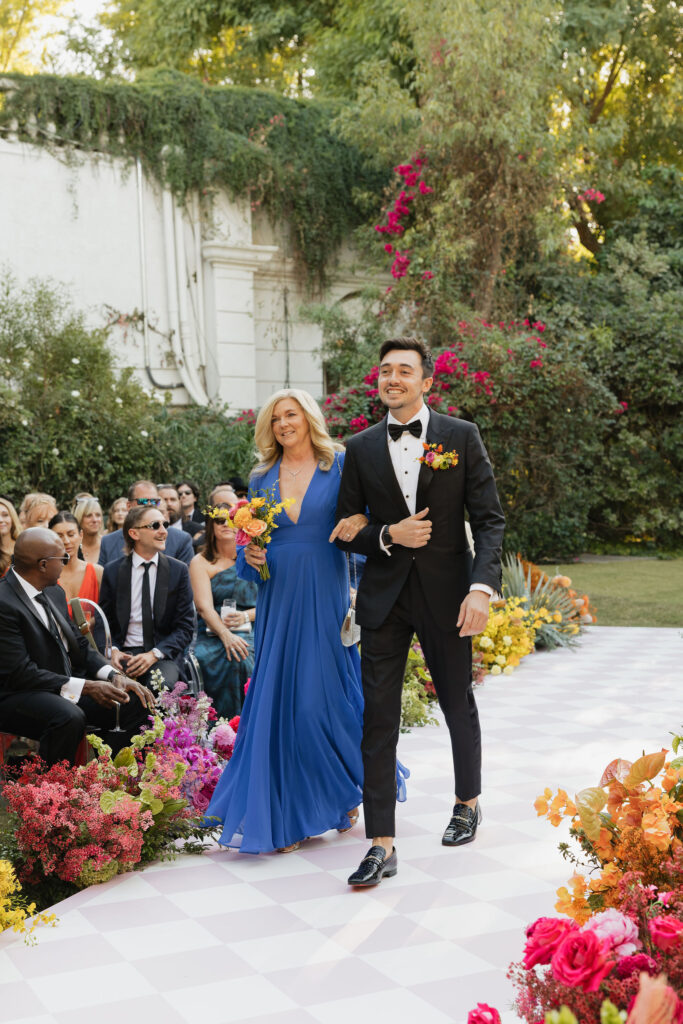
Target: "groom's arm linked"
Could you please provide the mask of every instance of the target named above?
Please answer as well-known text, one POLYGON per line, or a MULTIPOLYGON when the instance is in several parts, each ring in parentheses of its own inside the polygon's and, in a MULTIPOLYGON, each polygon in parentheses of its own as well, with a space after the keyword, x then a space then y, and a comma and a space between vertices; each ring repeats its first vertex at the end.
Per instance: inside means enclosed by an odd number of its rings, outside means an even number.
MULTIPOLYGON (((354 452, 348 446, 345 455, 336 511, 335 523, 359 513, 366 513, 367 501, 360 477, 354 452)), ((380 551, 380 534, 385 524, 374 522, 371 516, 369 523, 357 533, 354 539, 347 543, 336 537, 334 542, 341 550, 369 556, 377 556, 380 551)))

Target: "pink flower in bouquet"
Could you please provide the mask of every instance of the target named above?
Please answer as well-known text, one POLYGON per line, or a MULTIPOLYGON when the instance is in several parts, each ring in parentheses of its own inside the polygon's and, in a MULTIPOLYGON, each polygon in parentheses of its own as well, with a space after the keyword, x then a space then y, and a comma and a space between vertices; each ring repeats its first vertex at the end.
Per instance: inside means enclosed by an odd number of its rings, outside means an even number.
POLYGON ((246 546, 250 544, 252 539, 244 530, 240 529, 236 531, 235 541, 237 546, 246 546))
POLYGON ((656 947, 664 951, 668 951, 673 949, 679 945, 683 939, 683 922, 674 917, 660 915, 651 919, 649 923, 649 929, 652 940, 656 947))
POLYGON ((240 720, 240 716, 238 715, 232 718, 229 722, 229 724, 234 731, 237 732, 239 726, 240 720))
POLYGON ((615 973, 618 978, 623 979, 644 972, 652 976, 656 975, 659 971, 659 967, 654 959, 646 954, 641 952, 630 956, 626 956, 620 959, 617 964, 615 969, 615 973))
POLYGON ((501 1018, 499 1012, 494 1008, 482 1003, 478 1003, 476 1008, 469 1012, 467 1020, 467 1024, 501 1024, 501 1018))
POLYGON ((611 908, 596 914, 583 926, 583 931, 591 931, 600 939, 609 944, 611 948, 618 957, 629 956, 641 948, 642 944, 638 936, 638 927, 632 919, 614 908, 611 908))
POLYGON ((216 727, 212 734, 212 739, 214 750, 222 757, 227 760, 232 756, 236 735, 235 731, 229 723, 222 723, 216 727))
POLYGON ((587 992, 596 992, 601 983, 613 968, 615 962, 610 945, 600 939, 591 931, 572 931, 566 936, 553 955, 551 962, 552 973, 556 980, 571 987, 578 987, 587 992))
POLYGON ((527 940, 525 946, 523 962, 526 969, 530 969, 539 964, 549 964, 556 950, 569 933, 577 929, 577 924, 573 920, 559 918, 541 917, 526 929, 527 940))

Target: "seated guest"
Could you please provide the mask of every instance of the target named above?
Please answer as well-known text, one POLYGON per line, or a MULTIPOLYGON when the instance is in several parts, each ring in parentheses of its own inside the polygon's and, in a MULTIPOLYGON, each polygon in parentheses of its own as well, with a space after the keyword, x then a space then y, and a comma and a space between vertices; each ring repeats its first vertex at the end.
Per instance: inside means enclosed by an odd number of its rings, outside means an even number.
POLYGON ((32 492, 25 495, 19 508, 19 517, 21 524, 24 529, 38 526, 46 528, 49 521, 58 511, 55 499, 48 494, 39 492, 32 492))
POLYGON ((81 547, 83 557, 87 562, 97 565, 99 558, 103 528, 103 514, 99 501, 95 496, 81 496, 76 502, 73 511, 82 534, 81 547))
POLYGON ((176 485, 176 489, 180 498, 182 518, 184 522, 191 521, 203 523, 205 518, 197 507, 199 499, 199 490, 196 484, 191 481, 184 480, 176 485))
POLYGON ((173 484, 160 483, 156 487, 161 498, 165 501, 171 529, 184 530, 192 538, 203 530, 203 524, 192 520, 183 520, 178 492, 173 484))
MULTIPOLYGON (((61 573, 58 583, 64 590, 69 602, 74 598, 82 598, 98 603, 99 591, 104 567, 86 561, 79 557, 79 548, 82 547, 83 534, 78 522, 77 517, 68 512, 60 512, 49 521, 49 528, 60 537, 69 560, 61 573)), ((70 604, 68 604, 69 615, 73 618, 70 604)), ((83 612, 89 617, 87 605, 83 612)))
POLYGON ((22 527, 14 505, 8 498, 0 495, 0 576, 4 576, 9 567, 17 538, 22 531, 22 527))
POLYGON ((195 616, 187 566, 182 562, 164 554, 168 533, 168 524, 156 506, 134 506, 127 514, 123 529, 127 553, 121 558, 105 566, 100 593, 100 604, 110 624, 113 645, 112 664, 148 686, 152 669, 161 670, 165 685, 172 687, 181 677, 183 655, 192 640, 195 616))
MULTIPOLYGON (((217 484, 210 493, 208 507, 213 507, 224 502, 229 509, 239 500, 231 484, 217 484)), ((203 524, 199 532, 194 535, 192 539, 193 548, 196 553, 200 553, 205 541, 205 533, 203 524)))
POLYGON ((239 498, 246 498, 248 491, 248 485, 240 476, 235 476, 230 478, 227 482, 234 490, 238 497, 239 498))
POLYGON ((123 523, 128 510, 128 499, 125 497, 120 497, 115 500, 110 507, 108 513, 105 533, 112 533, 122 528, 123 523))
MULTIPOLYGON (((244 685, 253 672, 253 626, 257 593, 257 584, 243 580, 237 576, 235 566, 236 557, 235 532, 231 522, 207 517, 205 528, 205 543, 190 565, 190 576, 195 602, 199 615, 197 641, 193 650, 201 666, 206 693, 212 697, 215 708, 219 716, 230 718, 240 713, 244 699, 244 685), (223 618, 221 612, 223 601, 235 601, 236 610, 223 618)), ((219 507, 229 508, 233 505, 219 501, 211 502, 219 507)))
POLYGON ((107 733, 106 740, 117 753, 146 722, 153 703, 150 693, 137 682, 120 674, 74 630, 69 620, 65 592, 57 584, 65 562, 69 560, 61 540, 54 532, 41 528, 30 528, 20 533, 15 545, 13 566, 0 582, 0 730, 39 740, 39 754, 50 766, 65 758, 73 764, 78 747, 88 728, 99 727, 105 732, 115 725, 115 706, 119 704, 121 733, 107 733))
MULTIPOLYGON (((131 485, 128 494, 127 503, 129 511, 136 506, 145 507, 158 507, 160 500, 156 486, 153 482, 146 480, 138 480, 131 485)), ((169 533, 166 545, 166 554, 172 557, 177 558, 189 565, 193 555, 191 539, 185 532, 174 530, 169 533)), ((109 562, 117 560, 125 553, 123 531, 120 529, 110 534, 104 535, 101 540, 99 563, 106 566, 109 562)))

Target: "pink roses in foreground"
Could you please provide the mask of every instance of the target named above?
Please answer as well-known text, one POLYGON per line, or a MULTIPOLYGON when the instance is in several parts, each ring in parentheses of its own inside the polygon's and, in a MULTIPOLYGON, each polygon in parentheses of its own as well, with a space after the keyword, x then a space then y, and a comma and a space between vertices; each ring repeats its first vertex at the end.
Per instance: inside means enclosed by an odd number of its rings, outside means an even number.
POLYGON ((552 973, 559 982, 571 987, 578 987, 587 992, 596 992, 602 981, 611 971, 615 963, 610 945, 602 941, 593 931, 573 931, 564 940, 553 955, 551 962, 552 973))
POLYGON ((569 933, 577 929, 577 925, 572 921, 568 919, 541 917, 526 929, 527 940, 525 945, 523 962, 526 969, 530 969, 538 964, 543 965, 550 963, 553 955, 559 946, 569 933))
POLYGON ((683 922, 674 917, 664 916, 660 915, 651 919, 649 923, 649 929, 652 940, 655 945, 663 951, 669 951, 676 947, 683 939, 683 922))
POLYGON ((469 1012, 467 1020, 467 1024, 501 1024, 501 1018, 499 1013, 496 1009, 485 1004, 479 1003, 476 1008, 469 1012))

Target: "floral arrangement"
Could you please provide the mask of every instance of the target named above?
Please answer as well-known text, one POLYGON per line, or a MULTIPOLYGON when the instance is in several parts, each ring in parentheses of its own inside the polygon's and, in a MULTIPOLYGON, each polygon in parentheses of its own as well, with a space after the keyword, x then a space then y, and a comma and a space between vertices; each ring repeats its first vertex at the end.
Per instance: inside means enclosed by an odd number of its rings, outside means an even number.
MULTIPOLYGON (((523 598, 516 597, 506 600, 494 602, 491 607, 488 622, 485 630, 473 638, 473 668, 475 675, 475 681, 480 682, 486 673, 510 675, 520 663, 521 659, 534 650, 535 622, 541 622, 540 613, 538 618, 527 609, 523 598)), ((546 621, 549 614, 544 608, 542 621, 546 621)))
MULTIPOLYGON (((670 858, 683 855, 683 758, 666 759, 667 750, 653 754, 644 755, 633 763, 618 757, 607 766, 598 786, 579 791, 573 803, 561 789, 554 798, 550 788, 537 798, 535 806, 539 816, 547 816, 553 826, 559 825, 563 817, 570 817, 570 836, 577 841, 589 867, 596 874, 590 880, 577 872, 571 877, 571 894, 565 886, 559 890, 556 908, 581 923, 597 910, 620 906, 623 899, 620 884, 626 875, 637 872, 643 886, 670 886, 670 858)), ((677 735, 672 743, 675 753, 683 739, 677 735)), ((562 853, 568 853, 567 844, 561 844, 562 853)))
POLYGON ((420 644, 414 636, 413 642, 409 648, 401 697, 401 732, 407 732, 414 727, 420 727, 430 724, 439 724, 430 711, 430 705, 437 700, 435 689, 425 662, 424 657, 420 644))
POLYGON ((442 445, 423 443, 424 455, 417 460, 421 463, 425 464, 433 470, 443 470, 458 466, 459 456, 455 450, 448 452, 444 452, 442 445))
MULTIPOLYGON (((528 926, 522 962, 511 965, 508 973, 517 991, 515 1010, 527 1024, 679 1024, 683 1021, 683 829, 683 758, 666 759, 666 750, 630 762, 617 758, 608 765, 598 786, 579 792, 573 802, 562 789, 554 796, 549 788, 536 801, 537 811, 558 826, 564 817, 571 817, 570 832, 596 874, 590 882, 578 874, 572 880, 572 893, 560 888, 556 908, 564 917, 541 917, 528 926)), ((481 1003, 468 1015, 468 1024, 500 1024, 498 1010, 481 1003)), ((683 738, 675 736, 672 749, 676 754, 683 738)), ((560 844, 563 855, 568 856, 567 844, 560 844)))
POLYGON ((580 595, 571 587, 572 581, 570 577, 560 574, 550 577, 542 569, 531 562, 524 560, 518 553, 517 561, 525 575, 530 581, 530 590, 534 591, 539 589, 550 590, 565 594, 572 607, 571 618, 582 625, 589 625, 597 622, 597 616, 587 594, 580 595))
POLYGON ((17 878, 12 863, 7 860, 0 860, 0 932, 11 929, 16 932, 24 935, 26 942, 35 942, 34 930, 39 923, 55 925, 57 920, 54 914, 36 913, 36 903, 27 903, 20 895, 22 887, 17 878))
MULTIPOLYGON (((274 487, 267 491, 265 496, 259 496, 249 499, 242 499, 229 509, 213 507, 204 510, 204 514, 213 519, 229 520, 236 530, 236 545, 245 546, 253 542, 264 549, 272 538, 272 531, 277 528, 276 516, 294 503, 292 498, 276 501, 274 487)), ((259 569, 261 580, 270 579, 270 573, 266 562, 259 569)))

